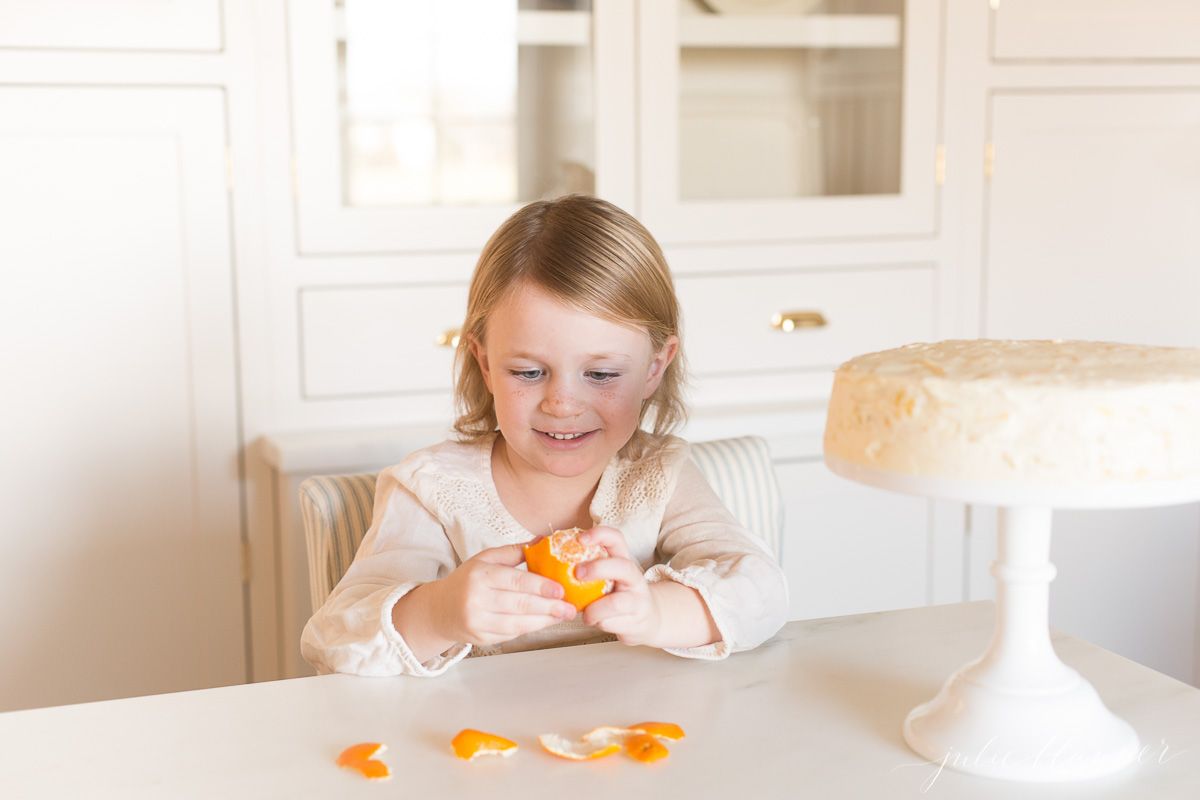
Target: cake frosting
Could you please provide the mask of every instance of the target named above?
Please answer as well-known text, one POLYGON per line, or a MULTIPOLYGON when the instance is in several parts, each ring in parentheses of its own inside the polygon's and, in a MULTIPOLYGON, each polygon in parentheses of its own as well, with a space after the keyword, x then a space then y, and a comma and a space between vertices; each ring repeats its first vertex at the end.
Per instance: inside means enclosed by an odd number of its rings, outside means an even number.
POLYGON ((854 358, 837 369, 830 399, 824 439, 825 456, 889 472, 976 481, 1002 481, 1051 486, 1098 486, 1200 478, 1200 349, 1158 347, 1087 341, 979 340, 918 343, 854 358))

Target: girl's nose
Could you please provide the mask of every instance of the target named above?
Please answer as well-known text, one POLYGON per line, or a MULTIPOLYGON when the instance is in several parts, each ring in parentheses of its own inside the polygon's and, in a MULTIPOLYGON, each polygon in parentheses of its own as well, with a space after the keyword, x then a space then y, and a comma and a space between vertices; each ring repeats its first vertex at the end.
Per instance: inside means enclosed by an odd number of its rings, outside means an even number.
POLYGON ((554 381, 547 387, 547 391, 541 403, 542 412, 555 417, 571 417, 579 415, 583 410, 582 404, 568 385, 559 381, 554 381))

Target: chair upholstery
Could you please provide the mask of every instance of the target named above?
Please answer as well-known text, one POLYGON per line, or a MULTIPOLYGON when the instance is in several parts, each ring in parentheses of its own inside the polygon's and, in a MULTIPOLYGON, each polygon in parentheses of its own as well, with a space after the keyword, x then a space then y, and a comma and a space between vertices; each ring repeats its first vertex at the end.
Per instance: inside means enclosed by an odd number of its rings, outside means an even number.
MULTIPOLYGON (((324 475, 308 478, 298 487, 307 548, 310 592, 313 609, 319 608, 349 566, 371 522, 376 476, 373 472, 344 475, 324 475)), ((692 457, 718 496, 737 520, 764 542, 778 560, 782 555, 783 508, 781 494, 771 463, 767 442, 759 437, 747 436, 695 443, 691 447, 692 457)))

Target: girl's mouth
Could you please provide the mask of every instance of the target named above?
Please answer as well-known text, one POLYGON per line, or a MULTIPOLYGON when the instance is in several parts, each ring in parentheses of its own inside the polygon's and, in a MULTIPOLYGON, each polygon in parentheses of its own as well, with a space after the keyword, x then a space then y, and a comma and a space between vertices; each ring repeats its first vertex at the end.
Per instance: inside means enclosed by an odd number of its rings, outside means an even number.
POLYGON ((583 432, 561 433, 553 433, 542 431, 537 431, 540 437, 550 446, 555 449, 572 449, 581 445, 590 440, 597 430, 583 432))

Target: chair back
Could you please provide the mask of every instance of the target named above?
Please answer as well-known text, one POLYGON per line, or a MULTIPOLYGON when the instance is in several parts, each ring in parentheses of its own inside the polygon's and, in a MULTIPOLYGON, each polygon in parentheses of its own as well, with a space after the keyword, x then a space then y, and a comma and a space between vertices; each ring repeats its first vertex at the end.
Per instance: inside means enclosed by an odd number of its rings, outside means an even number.
MULTIPOLYGON (((301 483, 299 493, 308 557, 310 597, 314 611, 320 607, 349 566, 371 522, 376 478, 374 473, 312 476, 301 483)), ((746 436, 695 443, 691 446, 691 456, 718 496, 738 521, 764 542, 778 560, 782 555, 783 506, 780 489, 771 462, 767 442, 759 436, 746 436)))

